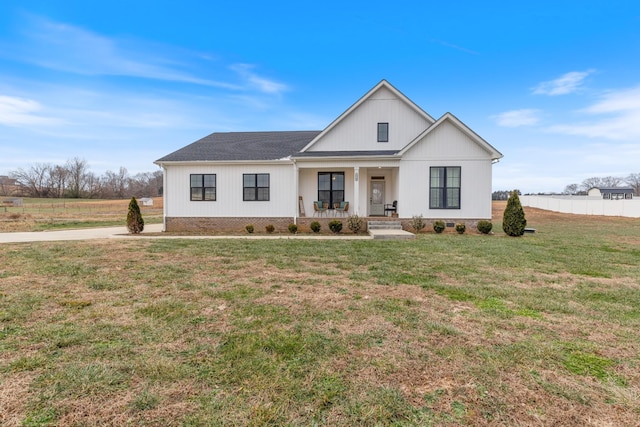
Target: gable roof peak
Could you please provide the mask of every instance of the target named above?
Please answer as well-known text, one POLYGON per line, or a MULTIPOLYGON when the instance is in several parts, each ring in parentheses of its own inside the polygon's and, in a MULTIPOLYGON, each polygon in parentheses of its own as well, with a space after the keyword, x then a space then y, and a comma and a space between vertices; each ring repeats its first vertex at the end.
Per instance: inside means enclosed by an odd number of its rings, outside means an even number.
POLYGON ((375 94, 380 88, 384 87, 389 90, 402 101, 424 118, 432 125, 436 120, 384 78, 371 89, 332 122, 317 136, 300 151, 305 152, 326 134, 346 118, 350 113, 356 109, 375 94))

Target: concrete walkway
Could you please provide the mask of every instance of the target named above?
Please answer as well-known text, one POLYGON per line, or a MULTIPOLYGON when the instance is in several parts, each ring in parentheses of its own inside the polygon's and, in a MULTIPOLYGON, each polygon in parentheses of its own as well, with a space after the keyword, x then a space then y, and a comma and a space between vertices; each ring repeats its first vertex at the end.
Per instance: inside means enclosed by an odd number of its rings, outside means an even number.
MULTIPOLYGON (((52 231, 30 232, 18 232, 0 233, 0 243, 40 242, 53 241, 61 241, 84 240, 112 238, 129 236, 128 229, 124 226, 118 227, 105 227, 52 231)), ((162 231, 162 224, 150 224, 144 226, 144 232, 153 233, 162 231)))
POLYGON ((162 232, 162 224, 150 224, 145 226, 142 234, 134 236, 129 234, 126 227, 107 227, 52 231, 30 232, 18 232, 0 233, 0 243, 44 242, 51 241, 67 241, 118 238, 185 239, 307 239, 340 240, 371 240, 373 236, 346 234, 342 233, 337 235, 292 234, 212 235, 195 235, 155 234, 162 232))

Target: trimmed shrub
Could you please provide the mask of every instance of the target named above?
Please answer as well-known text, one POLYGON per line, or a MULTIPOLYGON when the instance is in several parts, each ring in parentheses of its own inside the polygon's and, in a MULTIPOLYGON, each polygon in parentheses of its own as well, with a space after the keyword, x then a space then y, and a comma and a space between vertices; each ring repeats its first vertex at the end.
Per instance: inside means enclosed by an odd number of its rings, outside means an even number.
POLYGON ((139 206, 135 197, 132 197, 128 207, 127 220, 127 227, 130 233, 134 234, 138 234, 142 232, 144 228, 144 221, 141 214, 139 206))
POLYGON ((503 225, 502 223, 503 231, 508 235, 514 237, 522 236, 527 223, 525 217, 524 211, 518 196, 518 192, 514 189, 510 194, 503 216, 503 225))
POLYGON ((328 225, 329 227, 332 232, 337 234, 338 233, 342 230, 343 225, 341 221, 337 220, 331 220, 328 225))
POLYGON ((315 233, 319 233, 321 229, 321 225, 318 221, 314 221, 310 223, 310 229, 315 233))
POLYGON ((265 228, 266 232, 270 234, 274 232, 275 228, 272 224, 269 224, 265 226, 265 228))
POLYGON ((291 223, 290 225, 289 223, 288 229, 291 234, 296 234, 298 230, 298 226, 295 224, 291 223))
POLYGON ((359 216, 354 214, 354 215, 349 216, 347 219, 347 227, 355 234, 359 233, 361 230, 363 226, 363 221, 359 216))
POLYGON ((466 225, 463 223, 458 223, 455 225, 455 229, 458 234, 464 234, 466 230, 466 225))
POLYGON ((491 232, 492 228, 492 224, 490 221, 486 220, 482 220, 477 222, 477 230, 483 234, 488 234, 491 232))
POLYGON ((433 222, 433 228, 436 233, 441 233, 445 230, 446 226, 444 221, 440 220, 437 220, 433 222))
POLYGON ((254 225, 252 224, 250 224, 245 226, 246 231, 250 234, 254 233, 254 225))
POLYGON ((415 214, 412 218, 410 225, 415 232, 418 233, 423 229, 424 229, 426 225, 422 216, 422 215, 415 216, 415 214))

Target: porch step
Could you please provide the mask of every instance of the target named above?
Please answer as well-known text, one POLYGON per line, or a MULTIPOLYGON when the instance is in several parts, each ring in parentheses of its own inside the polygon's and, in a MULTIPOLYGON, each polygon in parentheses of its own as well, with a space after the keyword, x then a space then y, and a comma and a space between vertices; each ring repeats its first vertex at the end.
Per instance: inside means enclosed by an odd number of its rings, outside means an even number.
POLYGON ((367 226, 369 231, 370 230, 402 230, 401 221, 368 221, 367 226))
POLYGON ((372 237, 374 239, 385 239, 389 240, 408 239, 415 238, 415 234, 402 230, 401 222, 397 221, 368 221, 368 232, 372 237))

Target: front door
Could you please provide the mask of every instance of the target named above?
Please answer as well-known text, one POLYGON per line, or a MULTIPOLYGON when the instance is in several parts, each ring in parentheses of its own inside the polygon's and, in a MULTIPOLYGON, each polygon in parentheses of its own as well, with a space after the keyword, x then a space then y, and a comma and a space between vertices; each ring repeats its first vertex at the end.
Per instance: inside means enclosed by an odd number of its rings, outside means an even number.
POLYGON ((385 181, 371 181, 370 190, 370 201, 369 216, 384 216, 384 199, 385 181))

